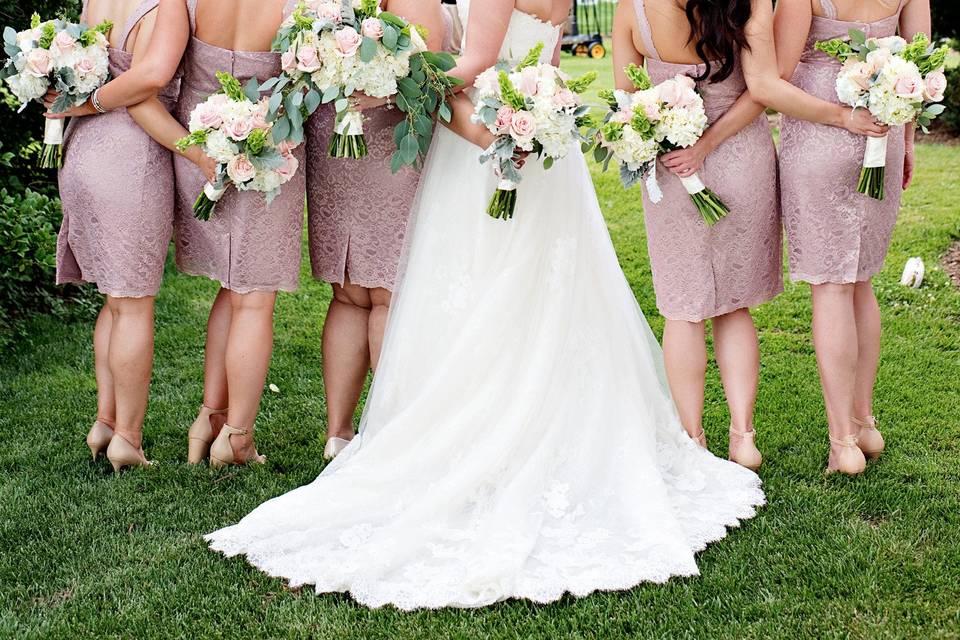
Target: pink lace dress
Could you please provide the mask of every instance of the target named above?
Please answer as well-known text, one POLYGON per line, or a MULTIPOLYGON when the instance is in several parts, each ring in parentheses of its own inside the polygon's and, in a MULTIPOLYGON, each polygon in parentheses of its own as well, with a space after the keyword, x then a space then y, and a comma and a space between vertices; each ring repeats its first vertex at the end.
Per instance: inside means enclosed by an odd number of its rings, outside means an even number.
MULTIPOLYGON (((664 198, 655 205, 643 188, 643 203, 648 244, 658 308, 665 318, 696 322, 769 301, 783 291, 781 226, 778 194, 776 153, 767 117, 762 113, 752 123, 725 141, 706 158, 699 177, 729 206, 730 214, 711 228, 706 225, 679 179, 659 163, 657 173, 664 198)), ((700 82, 697 87, 703 97, 709 121, 714 122, 729 109, 747 88, 738 63, 731 76, 719 83, 700 82)), ((641 36, 648 52, 647 69, 655 84, 681 73, 694 77, 704 72, 704 65, 678 64, 661 61, 655 47, 642 0, 634 0, 641 36)))
MULTIPOLYGON (((147 135, 123 108, 106 114, 72 119, 67 131, 64 164, 58 175, 64 216, 57 247, 57 283, 91 282, 96 284, 100 292, 115 297, 138 297, 155 296, 159 290, 172 231, 174 204, 174 181, 172 154, 147 135)), ((131 68, 133 56, 124 50, 111 48, 109 52, 110 73, 114 78, 131 68)), ((125 43, 136 24, 158 5, 158 0, 146 0, 130 15, 120 41, 125 43)), ((179 91, 179 79, 174 79, 160 94, 161 101, 172 110, 179 91)))
POLYGON ((391 157, 396 148, 393 136, 394 127, 402 120, 403 114, 396 109, 381 107, 365 114, 365 130, 369 154, 360 160, 330 158, 328 152, 329 139, 334 125, 334 111, 330 105, 321 108, 307 123, 309 242, 313 275, 316 279, 341 285, 347 282, 365 287, 393 290, 412 204, 420 179, 419 172, 407 167, 395 174, 390 171, 391 157))
MULTIPOLYGON (((881 270, 900 206, 902 191, 904 136, 903 127, 890 128, 888 143, 884 201, 877 201, 856 191, 867 139, 835 127, 784 117, 781 130, 780 168, 784 225, 788 241, 791 280, 815 283, 851 283, 868 279, 881 270)), ((792 80, 794 85, 822 99, 837 102, 835 80, 841 63, 813 49, 817 41, 847 36, 851 28, 863 30, 868 36, 883 37, 896 34, 902 2, 895 15, 873 23, 858 23, 838 20, 831 0, 821 0, 826 17, 814 16, 806 46, 792 80)))
MULTIPOLYGON (((281 194, 268 206, 264 194, 229 189, 209 221, 198 221, 191 208, 207 181, 195 164, 180 156, 175 158, 177 202, 175 224, 176 260, 178 268, 185 273, 209 277, 228 289, 241 293, 256 291, 293 291, 298 287, 305 197, 304 149, 302 145, 296 152, 302 167, 293 179, 283 186, 281 194)), ((220 88, 214 72, 229 71, 243 84, 253 77, 263 80, 280 73, 279 54, 267 52, 236 52, 216 47, 192 37, 183 62, 183 84, 177 111, 177 119, 185 126, 194 107, 220 88)), ((188 7, 192 26, 195 30, 197 0, 188 0, 188 7)), ((290 0, 285 9, 285 15, 292 11, 296 0, 290 0)))

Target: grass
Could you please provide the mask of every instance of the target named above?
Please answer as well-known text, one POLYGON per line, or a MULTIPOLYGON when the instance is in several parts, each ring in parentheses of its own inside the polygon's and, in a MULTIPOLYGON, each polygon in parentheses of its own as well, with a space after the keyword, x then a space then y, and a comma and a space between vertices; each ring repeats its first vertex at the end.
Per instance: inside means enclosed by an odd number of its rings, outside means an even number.
MULTIPOLYGON (((258 427, 259 447, 271 457, 267 467, 216 472, 186 465, 185 432, 201 399, 203 324, 215 288, 207 281, 170 272, 158 305, 157 365, 145 434, 147 452, 160 463, 153 469, 113 476, 104 462, 91 463, 82 441, 96 408, 89 323, 36 318, 22 341, 0 364, 0 638, 321 638, 325 639, 716 638, 960 638, 960 396, 960 296, 936 264, 948 244, 960 236, 959 147, 920 146, 917 182, 907 195, 886 268, 876 281, 886 329, 876 404, 890 448, 860 479, 822 476, 827 450, 825 420, 809 333, 810 311, 806 286, 789 284, 783 296, 757 310, 764 362, 756 421, 766 461, 761 471, 770 504, 756 517, 699 556, 702 577, 541 606, 512 601, 481 610, 401 613, 391 609, 368 611, 344 597, 292 591, 236 559, 228 561, 206 550, 199 535, 238 520, 260 502, 312 480, 320 472, 325 417, 318 336, 330 295, 305 275, 300 292, 281 296, 277 316, 277 348, 269 378, 282 392, 266 394, 258 427), (922 290, 899 287, 899 269, 908 256, 922 255, 930 270, 922 290)), ((638 191, 623 192, 614 172, 595 175, 598 194, 627 277, 655 331, 663 329, 654 304, 638 191)), ((727 417, 718 376, 711 370, 707 392, 707 432, 714 452, 725 452, 727 417)))

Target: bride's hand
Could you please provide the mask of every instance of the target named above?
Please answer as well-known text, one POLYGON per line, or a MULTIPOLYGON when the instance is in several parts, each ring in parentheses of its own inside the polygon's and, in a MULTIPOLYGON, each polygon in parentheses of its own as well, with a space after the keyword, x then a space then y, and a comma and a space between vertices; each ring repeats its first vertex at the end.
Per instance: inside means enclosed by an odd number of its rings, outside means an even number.
POLYGON ((682 178, 689 177, 698 172, 703 166, 706 157, 712 150, 702 139, 690 147, 677 150, 668 153, 663 156, 661 160, 665 167, 678 176, 682 178))
POLYGON ((855 134, 872 137, 881 137, 886 136, 889 130, 889 126, 877 122, 868 109, 859 108, 857 109, 851 109, 844 121, 844 128, 855 134))

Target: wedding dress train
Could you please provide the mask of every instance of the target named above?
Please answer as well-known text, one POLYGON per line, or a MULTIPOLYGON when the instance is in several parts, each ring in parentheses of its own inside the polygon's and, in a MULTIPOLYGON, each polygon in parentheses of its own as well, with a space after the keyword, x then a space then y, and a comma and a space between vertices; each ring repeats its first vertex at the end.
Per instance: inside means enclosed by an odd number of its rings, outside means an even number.
MULTIPOLYGON (((682 431, 666 385, 661 353, 618 264, 582 154, 578 150, 546 172, 532 159, 526 165, 513 221, 492 220, 484 211, 497 182, 489 167, 478 164, 478 148, 441 126, 428 157, 413 215, 402 282, 393 302, 382 358, 357 439, 312 483, 263 504, 237 524, 206 536, 213 548, 231 556, 243 553, 252 565, 295 586, 310 584, 319 592, 346 592, 370 607, 391 604, 401 609, 482 606, 512 597, 548 603, 569 592, 579 596, 699 573, 694 556, 765 501, 757 475, 700 448, 682 431)), ((500 55, 515 61, 541 40, 552 52, 560 30, 527 14, 515 12, 500 55)))

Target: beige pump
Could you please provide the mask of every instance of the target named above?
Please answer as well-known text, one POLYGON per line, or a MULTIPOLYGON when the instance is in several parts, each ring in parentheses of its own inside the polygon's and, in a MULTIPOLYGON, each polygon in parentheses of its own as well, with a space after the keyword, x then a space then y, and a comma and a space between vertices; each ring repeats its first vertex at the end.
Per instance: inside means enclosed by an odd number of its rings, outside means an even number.
POLYGON ((90 450, 94 460, 108 447, 114 434, 114 430, 111 426, 97 419, 90 429, 86 438, 86 443, 90 450))
POLYGON ((729 431, 731 439, 731 443, 729 451, 729 460, 753 471, 757 471, 762 463, 762 456, 755 444, 755 438, 756 434, 755 430, 745 431, 741 431, 731 425, 729 431), (734 435, 740 438, 739 442, 735 447, 732 443, 734 435))
POLYGON ((230 442, 230 437, 234 435, 247 435, 251 431, 244 429, 239 429, 225 424, 219 435, 214 441, 210 449, 210 464, 211 468, 221 468, 230 465, 242 465, 250 463, 262 464, 266 462, 266 457, 255 452, 254 457, 246 460, 237 460, 230 442))
POLYGON ((147 467, 153 465, 146 458, 142 448, 137 449, 128 441, 123 437, 119 435, 115 435, 108 446, 106 455, 112 466, 115 473, 118 473, 123 467, 147 467))
POLYGON ((865 456, 869 459, 875 459, 879 457, 884 450, 885 446, 884 438, 877 428, 877 419, 873 416, 868 416, 864 419, 852 418, 852 422, 859 427, 858 441, 858 445, 865 456))
POLYGON ((866 467, 866 460, 863 453, 859 448, 856 436, 848 436, 841 439, 830 437, 831 444, 841 448, 835 459, 831 447, 831 452, 826 473, 829 474, 838 472, 847 475, 858 475, 864 472, 866 467))
POLYGON ((188 434, 188 463, 193 464, 200 464, 208 457, 214 438, 211 416, 227 414, 228 409, 213 409, 201 405, 198 416, 190 428, 188 434))

